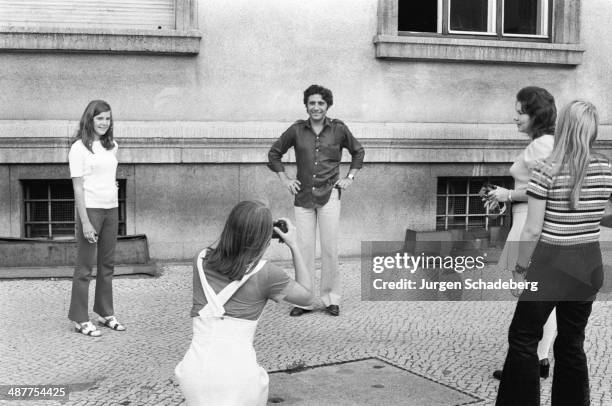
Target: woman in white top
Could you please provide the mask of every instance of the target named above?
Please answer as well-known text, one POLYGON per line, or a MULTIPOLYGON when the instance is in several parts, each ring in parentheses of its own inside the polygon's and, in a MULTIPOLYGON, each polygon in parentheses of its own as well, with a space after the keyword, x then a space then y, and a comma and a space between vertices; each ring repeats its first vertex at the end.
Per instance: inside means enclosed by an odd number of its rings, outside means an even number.
MULTIPOLYGON (((527 215, 527 188, 532 170, 538 161, 542 161, 550 155, 553 150, 555 125, 557 114, 554 98, 549 92, 542 88, 531 86, 522 89, 517 93, 515 106, 516 112, 514 120, 517 126, 518 131, 529 136, 531 142, 516 159, 510 169, 510 173, 514 179, 514 190, 498 187, 489 193, 489 198, 499 202, 512 203, 513 223, 499 261, 498 266, 506 270, 512 270, 514 279, 521 279, 519 275, 514 274, 514 270, 518 257, 518 243, 527 215)), ((540 376, 547 379, 549 373, 549 365, 548 356, 556 330, 556 318, 553 310, 544 328, 543 336, 538 346, 538 354, 540 361, 540 376)), ((501 376, 501 370, 496 370, 493 375, 498 380, 501 376)))
POLYGON ((70 172, 73 183, 76 209, 76 238, 78 247, 77 262, 73 278, 69 317, 75 324, 75 331, 89 336, 96 337, 101 335, 100 331, 90 322, 88 311, 88 290, 97 247, 97 269, 95 297, 93 310, 99 315, 98 324, 120 332, 126 328, 118 322, 114 315, 112 285, 115 251, 118 229, 118 189, 116 179, 116 173, 118 162, 116 157, 118 146, 113 137, 113 124, 111 106, 103 100, 94 100, 89 103, 81 118, 74 142, 69 153, 70 172))
POLYGON ((193 338, 187 353, 175 369, 175 373, 188 406, 263 406, 267 405, 268 385, 268 376, 265 370, 258 365, 252 343, 259 318, 268 300, 284 300, 296 305, 305 306, 311 305, 313 299, 311 279, 297 244, 296 228, 286 218, 286 233, 274 227, 270 211, 263 203, 252 201, 242 201, 233 208, 227 220, 216 247, 202 250, 194 262, 193 293, 193 305, 191 309, 193 320, 193 338), (269 245, 274 229, 291 250, 295 272, 295 281, 283 270, 261 258, 269 245))

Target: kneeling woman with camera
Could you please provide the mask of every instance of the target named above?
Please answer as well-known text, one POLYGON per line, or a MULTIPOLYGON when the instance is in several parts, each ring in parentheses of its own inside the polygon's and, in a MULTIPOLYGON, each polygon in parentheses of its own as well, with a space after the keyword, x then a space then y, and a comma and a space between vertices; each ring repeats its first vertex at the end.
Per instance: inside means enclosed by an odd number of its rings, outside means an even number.
POLYGON ((265 370, 258 365, 252 343, 259 318, 268 299, 279 301, 283 299, 295 305, 306 306, 311 304, 313 297, 310 278, 297 245, 296 228, 286 218, 286 232, 273 225, 271 213, 263 203, 252 201, 242 201, 233 208, 227 220, 216 247, 204 249, 195 259, 193 282, 193 306, 190 313, 193 318, 193 340, 185 356, 174 371, 188 405, 266 405, 268 394, 268 376, 265 370), (291 249, 295 270, 296 280, 276 266, 261 259, 271 241, 273 229, 291 249))

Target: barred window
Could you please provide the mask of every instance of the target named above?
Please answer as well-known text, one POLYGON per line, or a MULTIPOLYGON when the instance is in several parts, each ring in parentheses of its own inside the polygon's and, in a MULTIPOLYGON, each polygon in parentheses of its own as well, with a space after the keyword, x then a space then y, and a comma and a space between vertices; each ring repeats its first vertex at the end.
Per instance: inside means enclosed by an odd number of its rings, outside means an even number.
POLYGON ((436 230, 485 228, 486 230, 491 226, 510 224, 510 210, 506 211, 503 215, 493 218, 484 206, 481 198, 478 194, 481 188, 486 182, 506 188, 512 188, 513 182, 512 177, 439 177, 437 187, 436 230))
MULTIPOLYGON (((71 239, 75 237, 75 207, 72 180, 22 180, 24 196, 24 230, 26 238, 71 239)), ((119 182, 119 224, 118 231, 119 235, 126 235, 126 180, 122 178, 119 182)))

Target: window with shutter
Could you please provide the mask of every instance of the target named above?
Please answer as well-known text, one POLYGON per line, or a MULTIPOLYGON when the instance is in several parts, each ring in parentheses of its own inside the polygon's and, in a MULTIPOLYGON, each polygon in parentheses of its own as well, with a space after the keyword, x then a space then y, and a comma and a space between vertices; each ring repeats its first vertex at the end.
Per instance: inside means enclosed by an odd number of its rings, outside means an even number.
POLYGON ((174 0, 130 0, 114 1, 84 0, 22 0, 18 2, 10 0, 0 0, 0 25, 22 27, 54 27, 95 28, 175 29, 174 12, 174 0))
POLYGON ((197 0, 109 0, 105 1, 93 0, 0 0, 0 50, 26 50, 108 52, 132 52, 190 54, 198 54, 201 35, 197 28, 197 0))

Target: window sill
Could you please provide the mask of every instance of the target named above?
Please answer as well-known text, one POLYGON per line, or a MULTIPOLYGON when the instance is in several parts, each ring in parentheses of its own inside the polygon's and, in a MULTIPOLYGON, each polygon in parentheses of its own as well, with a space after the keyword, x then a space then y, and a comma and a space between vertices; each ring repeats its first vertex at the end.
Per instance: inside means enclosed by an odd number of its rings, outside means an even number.
POLYGON ((0 52, 31 51, 66 52, 101 53, 138 53, 176 55, 194 55, 199 53, 200 48, 201 32, 197 30, 178 31, 172 30, 85 29, 47 28, 0 27, 0 52))
POLYGON ((484 40, 455 38, 439 38, 403 36, 379 35, 374 38, 376 58, 408 60, 471 61, 489 63, 546 64, 574 66, 581 64, 584 48, 574 44, 556 44, 531 42, 484 40))

